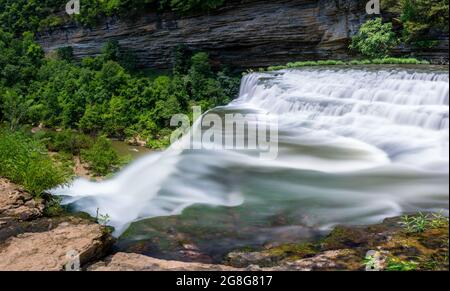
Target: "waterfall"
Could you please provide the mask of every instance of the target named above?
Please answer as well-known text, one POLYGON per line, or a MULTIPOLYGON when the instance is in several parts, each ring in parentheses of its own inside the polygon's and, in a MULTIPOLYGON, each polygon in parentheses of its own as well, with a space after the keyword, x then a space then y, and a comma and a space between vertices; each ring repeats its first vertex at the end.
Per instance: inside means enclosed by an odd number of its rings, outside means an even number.
POLYGON ((109 214, 117 235, 123 233, 131 223, 147 218, 180 214, 188 207, 198 204, 233 207, 245 204, 261 206, 261 211, 255 214, 260 220, 288 209, 299 219, 295 223, 326 229, 337 224, 376 223, 384 218, 412 211, 449 209, 449 72, 425 72, 401 69, 304 69, 252 74, 243 77, 240 97, 228 105, 210 111, 222 114, 256 111, 260 114, 277 116, 279 132, 278 143, 279 154, 277 160, 263 160, 251 153, 229 150, 183 150, 175 146, 162 153, 151 154, 133 163, 111 180, 95 183, 79 179, 69 186, 52 190, 53 194, 63 196, 63 203, 95 216, 97 210, 109 214))

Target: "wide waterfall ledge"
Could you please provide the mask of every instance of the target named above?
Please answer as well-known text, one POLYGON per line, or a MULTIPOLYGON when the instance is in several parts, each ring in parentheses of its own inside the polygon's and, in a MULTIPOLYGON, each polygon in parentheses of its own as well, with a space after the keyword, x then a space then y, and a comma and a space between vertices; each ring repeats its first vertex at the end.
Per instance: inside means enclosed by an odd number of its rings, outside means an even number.
POLYGON ((131 223, 152 217, 178 215, 190 206, 201 205, 235 207, 240 206, 259 210, 245 214, 260 222, 279 213, 290 213, 293 224, 325 229, 337 224, 362 224, 378 222, 384 218, 418 210, 432 211, 449 208, 449 71, 404 69, 307 69, 251 74, 243 77, 240 96, 228 106, 215 109, 219 113, 245 113, 249 110, 261 110, 277 116, 279 124, 278 157, 275 161, 264 161, 239 151, 186 150, 169 149, 163 153, 151 154, 133 163, 111 180, 95 183, 80 179, 75 181, 71 186, 54 189, 52 193, 63 197, 63 203, 95 216, 98 209, 112 218, 110 224, 116 228, 116 235, 122 234, 131 223))

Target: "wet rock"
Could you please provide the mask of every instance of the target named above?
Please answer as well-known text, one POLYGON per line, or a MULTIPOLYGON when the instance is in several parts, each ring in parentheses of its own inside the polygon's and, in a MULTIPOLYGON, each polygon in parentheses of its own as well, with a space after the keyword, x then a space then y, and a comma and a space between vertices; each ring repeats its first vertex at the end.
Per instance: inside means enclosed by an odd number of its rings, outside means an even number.
POLYGON ((87 271, 236 271, 240 269, 222 265, 213 265, 197 263, 187 263, 175 261, 170 261, 157 259, 137 254, 118 253, 103 261, 95 264, 89 267, 87 271))
POLYGON ((27 233, 21 234, 10 238, 0 245, 0 270, 9 271, 56 271, 63 270, 65 266, 70 260, 69 252, 76 252, 79 256, 81 265, 88 263, 101 258, 107 253, 112 245, 113 240, 110 234, 104 227, 81 220, 72 220, 74 221, 60 223, 51 230, 43 232, 27 233))
POLYGON ((362 229, 346 227, 342 226, 338 226, 324 239, 322 243, 321 248, 325 250, 330 250, 350 248, 355 248, 367 243, 369 240, 369 234, 362 229))
POLYGON ((305 243, 300 244, 286 244, 277 246, 263 251, 257 252, 233 252, 227 255, 225 260, 227 264, 236 267, 244 268, 250 265, 256 265, 262 267, 271 267, 276 265, 285 260, 296 260, 314 256, 317 252, 313 244, 305 243))
POLYGON ((327 271, 338 270, 357 271, 363 269, 362 261, 360 256, 357 251, 346 249, 348 250, 341 250, 327 251, 318 255, 314 257, 300 260, 292 261, 287 261, 283 262, 280 266, 274 268, 271 270, 278 271, 327 271))
POLYGON ((233 252, 228 254, 226 258, 226 263, 231 266, 242 268, 253 265, 262 266, 273 266, 276 262, 276 258, 269 253, 259 252, 233 252))
POLYGON ((425 229, 420 232, 408 232, 403 223, 401 217, 386 219, 383 223, 366 227, 348 227, 338 226, 327 236, 318 242, 309 244, 297 244, 283 245, 256 252, 232 252, 225 259, 225 264, 244 268, 249 266, 256 265, 263 267, 269 267, 263 270, 310 271, 326 271, 343 270, 347 271, 366 270, 370 263, 376 266, 376 270, 399 271, 424 270, 433 270, 448 271, 449 267, 448 256, 449 244, 448 218, 431 215, 425 229), (370 258, 369 254, 377 254, 370 258))

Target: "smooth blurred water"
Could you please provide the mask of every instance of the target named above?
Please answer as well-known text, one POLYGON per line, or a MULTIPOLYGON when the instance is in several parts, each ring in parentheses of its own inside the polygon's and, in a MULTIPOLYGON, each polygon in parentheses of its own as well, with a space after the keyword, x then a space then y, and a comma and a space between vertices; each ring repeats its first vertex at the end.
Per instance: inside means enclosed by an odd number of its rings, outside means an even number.
POLYGON ((220 249, 249 244, 261 244, 273 240, 292 240, 314 236, 315 231, 324 231, 337 224, 366 224, 378 222, 385 218, 419 210, 431 211, 449 208, 449 72, 389 69, 310 69, 252 74, 243 78, 240 97, 229 105, 212 111, 220 114, 257 112, 262 115, 279 117, 279 154, 276 160, 262 160, 253 152, 205 150, 178 150, 173 148, 163 153, 152 154, 135 162, 110 181, 95 183, 84 180, 76 180, 71 187, 56 189, 53 193, 64 197, 64 203, 94 215, 98 207, 101 213, 108 213, 118 236, 134 223, 122 238, 126 242, 151 240, 158 233, 170 232, 172 227, 179 231, 192 234, 190 238, 212 253, 220 249))

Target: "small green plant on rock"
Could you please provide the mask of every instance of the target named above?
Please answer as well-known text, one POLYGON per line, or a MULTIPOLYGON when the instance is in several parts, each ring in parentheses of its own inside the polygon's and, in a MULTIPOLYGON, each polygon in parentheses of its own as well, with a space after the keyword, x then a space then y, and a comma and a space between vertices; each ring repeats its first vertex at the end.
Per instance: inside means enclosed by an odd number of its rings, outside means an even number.
POLYGON ((401 223, 407 233, 411 234, 418 233, 422 233, 429 229, 436 229, 448 226, 448 218, 443 215, 441 211, 440 213, 426 214, 421 212, 417 215, 413 216, 406 215, 402 217, 401 223))
POLYGON ((96 221, 101 225, 106 226, 111 220, 111 219, 110 215, 106 213, 107 214, 101 214, 99 211, 99 209, 97 209, 96 221))
POLYGON ((399 259, 395 258, 392 258, 388 260, 387 268, 384 270, 389 271, 415 271, 418 269, 418 263, 411 261, 403 261, 399 259))
POLYGON ((449 223, 449 218, 448 218, 444 216, 442 210, 441 212, 432 214, 430 224, 431 228, 435 229, 444 227, 448 227, 449 223))
POLYGON ((416 216, 410 216, 406 215, 402 217, 402 224, 405 229, 407 233, 422 233, 427 229, 428 221, 428 216, 422 213, 420 213, 416 216))

